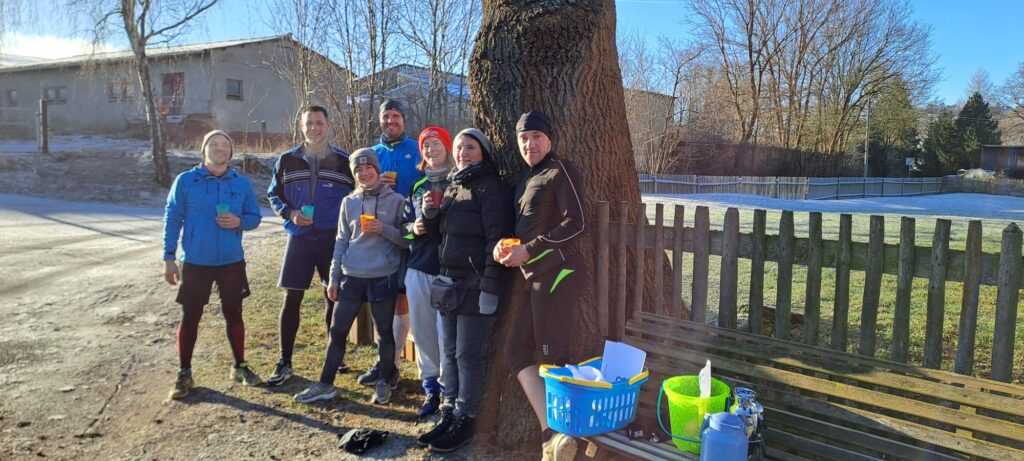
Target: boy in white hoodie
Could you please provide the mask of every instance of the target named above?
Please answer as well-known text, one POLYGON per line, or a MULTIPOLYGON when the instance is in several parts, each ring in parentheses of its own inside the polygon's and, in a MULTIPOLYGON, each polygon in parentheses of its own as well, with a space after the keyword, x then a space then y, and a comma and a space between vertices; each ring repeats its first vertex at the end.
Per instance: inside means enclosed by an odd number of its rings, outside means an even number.
POLYGON ((320 379, 295 397, 296 402, 307 403, 334 398, 336 394, 333 384, 338 366, 344 359, 347 335, 362 303, 369 301, 379 340, 378 346, 379 363, 391 365, 380 372, 372 402, 383 405, 390 402, 392 385, 399 371, 394 367, 395 343, 392 327, 398 285, 397 274, 400 265, 401 251, 409 246, 409 241, 402 235, 405 222, 404 198, 381 181, 379 163, 373 150, 364 147, 350 155, 349 162, 358 187, 342 200, 339 218, 338 231, 331 268, 328 296, 335 304, 325 360, 320 379))

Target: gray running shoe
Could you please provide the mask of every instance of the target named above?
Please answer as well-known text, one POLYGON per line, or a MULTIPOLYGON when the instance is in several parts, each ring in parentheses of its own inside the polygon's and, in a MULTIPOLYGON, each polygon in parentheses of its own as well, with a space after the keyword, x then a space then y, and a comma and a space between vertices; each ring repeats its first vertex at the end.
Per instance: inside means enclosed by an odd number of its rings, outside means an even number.
POLYGON ((375 392, 371 400, 371 403, 379 405, 385 405, 391 402, 392 389, 387 381, 382 380, 378 380, 375 386, 375 392))
POLYGON ((312 384, 305 390, 293 397, 296 402, 307 404, 322 400, 329 400, 335 397, 336 393, 334 386, 318 382, 312 384))

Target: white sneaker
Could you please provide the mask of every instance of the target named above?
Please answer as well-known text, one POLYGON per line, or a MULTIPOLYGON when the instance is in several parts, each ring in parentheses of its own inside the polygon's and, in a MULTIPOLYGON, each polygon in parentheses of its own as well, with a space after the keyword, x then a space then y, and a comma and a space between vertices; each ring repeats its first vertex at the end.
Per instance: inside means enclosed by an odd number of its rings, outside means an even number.
POLYGON ((312 384, 305 390, 294 396, 294 400, 297 402, 306 404, 321 400, 329 400, 335 397, 336 393, 334 386, 318 382, 312 384))
POLYGON ((562 433, 555 433, 548 442, 543 443, 542 451, 543 461, 571 461, 575 458, 578 448, 576 440, 570 436, 562 433))

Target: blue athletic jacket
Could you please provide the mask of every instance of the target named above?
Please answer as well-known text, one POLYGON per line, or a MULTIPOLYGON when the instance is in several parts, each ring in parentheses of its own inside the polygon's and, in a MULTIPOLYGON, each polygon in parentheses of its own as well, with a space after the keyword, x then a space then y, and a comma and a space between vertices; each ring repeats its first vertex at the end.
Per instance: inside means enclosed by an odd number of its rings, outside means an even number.
POLYGON ((257 228, 261 221, 261 212, 250 180, 232 168, 220 177, 211 175, 204 165, 197 166, 177 176, 169 192, 164 216, 164 260, 174 260, 179 238, 182 244, 182 260, 188 263, 203 266, 219 266, 243 261, 242 232, 257 228), (216 222, 217 204, 228 204, 230 212, 241 218, 240 227, 233 229, 222 229, 216 222))
POLYGON ((401 140, 388 142, 381 138, 381 142, 371 147, 376 153, 380 166, 380 172, 393 171, 397 172, 397 181, 393 190, 400 193, 403 197, 408 198, 412 190, 412 185, 424 175, 415 168, 421 159, 417 142, 404 134, 401 140))
POLYGON ((315 189, 310 188, 310 170, 309 165, 301 153, 302 146, 297 146, 282 154, 275 164, 272 178, 267 193, 273 211, 284 220, 284 226, 288 233, 295 236, 310 234, 315 231, 332 235, 336 232, 341 200, 353 190, 354 183, 348 160, 348 153, 334 146, 329 146, 330 152, 321 160, 317 176, 317 184, 315 189), (313 226, 298 226, 290 220, 291 209, 299 209, 306 205, 314 205, 313 226))

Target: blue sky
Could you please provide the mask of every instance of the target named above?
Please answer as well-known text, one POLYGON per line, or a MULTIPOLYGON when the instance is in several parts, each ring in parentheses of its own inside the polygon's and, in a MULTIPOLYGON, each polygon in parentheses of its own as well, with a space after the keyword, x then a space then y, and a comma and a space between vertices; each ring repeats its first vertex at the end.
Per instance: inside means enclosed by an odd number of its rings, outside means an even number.
MULTIPOLYGON (((1024 0, 911 0, 916 21, 932 26, 932 51, 938 58, 937 65, 941 71, 941 79, 934 87, 934 97, 951 105, 963 99, 970 77, 980 68, 986 69, 994 85, 1001 85, 1024 59, 1024 0)), ((686 22, 685 2, 678 0, 616 0, 620 31, 626 29, 644 31, 653 46, 660 36, 687 39, 689 26, 686 22)), ((189 43, 266 36, 276 32, 261 20, 246 0, 221 0, 221 4, 205 17, 205 26, 197 29, 184 40, 189 43)), ((64 37, 53 37, 44 40, 22 35, 5 41, 5 51, 20 54, 62 55, 78 54, 80 43, 68 40, 64 47, 59 42, 64 37)), ((33 23, 33 33, 55 34, 33 23)), ((115 41, 111 46, 115 48, 125 48, 115 41)))
MULTIPOLYGON (((993 84, 1000 86, 1024 59, 1024 0, 911 0, 916 22, 932 26, 932 53, 938 57, 937 66, 941 71, 941 79, 934 87, 934 97, 951 105, 964 98, 970 77, 981 67, 987 71, 993 84)), ((686 23, 685 3, 678 0, 616 0, 619 29, 645 30, 653 44, 659 36, 687 38, 689 27, 686 23)))

